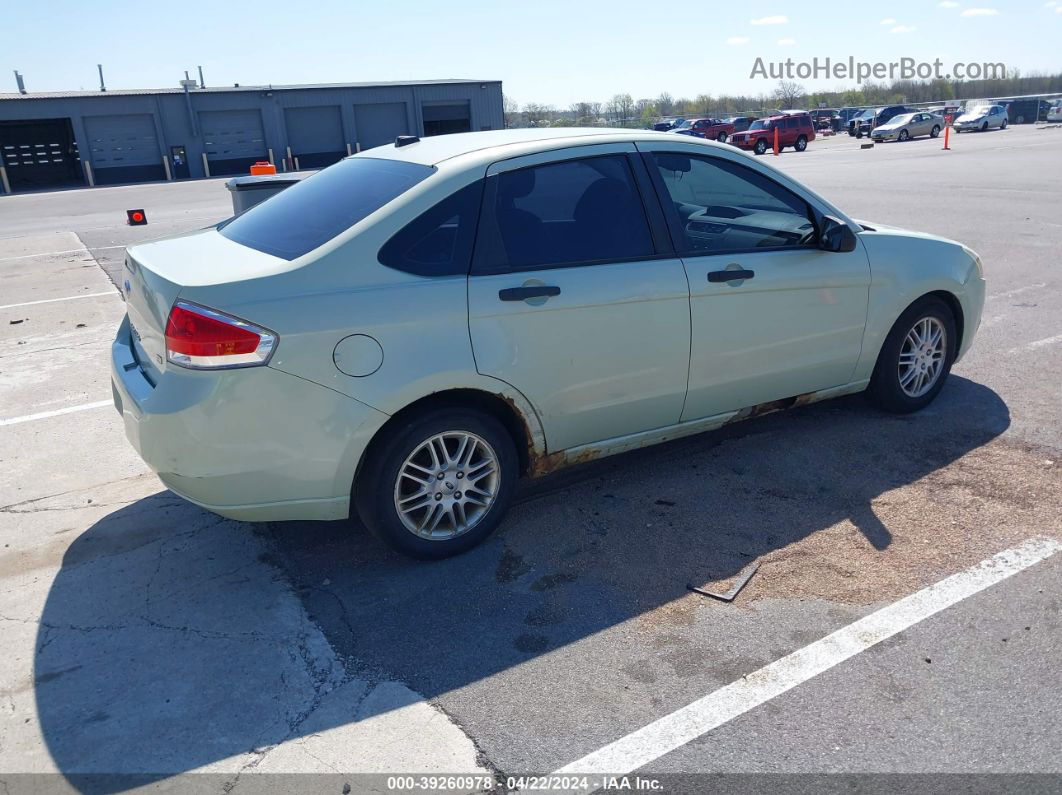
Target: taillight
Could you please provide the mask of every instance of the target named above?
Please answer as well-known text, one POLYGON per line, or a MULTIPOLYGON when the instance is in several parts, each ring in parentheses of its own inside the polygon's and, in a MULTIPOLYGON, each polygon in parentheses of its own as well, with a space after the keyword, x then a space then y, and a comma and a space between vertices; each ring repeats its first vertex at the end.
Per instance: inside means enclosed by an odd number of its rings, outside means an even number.
POLYGON ((172 308, 167 322, 165 336, 168 361, 187 368, 200 369, 246 367, 266 364, 276 346, 277 336, 268 330, 212 309, 179 300, 172 308))

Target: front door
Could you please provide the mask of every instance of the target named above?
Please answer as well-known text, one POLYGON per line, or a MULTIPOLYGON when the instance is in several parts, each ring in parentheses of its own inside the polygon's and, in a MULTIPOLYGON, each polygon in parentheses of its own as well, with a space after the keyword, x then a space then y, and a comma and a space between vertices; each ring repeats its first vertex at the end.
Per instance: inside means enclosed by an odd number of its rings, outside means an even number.
POLYGON ((672 235, 683 256, 691 291, 692 342, 688 392, 682 420, 697 419, 848 383, 859 358, 867 315, 870 275, 868 260, 861 246, 846 254, 819 250, 813 212, 806 201, 765 174, 728 158, 656 151, 647 158, 671 219, 672 235))
MULTIPOLYGON (((511 384, 526 396, 540 416, 550 452, 675 424, 679 421, 686 385, 689 358, 689 294, 683 264, 671 254, 659 253, 666 238, 660 225, 650 225, 642 198, 648 179, 640 191, 634 169, 645 168, 634 156, 634 145, 600 145, 542 154, 496 164, 489 173, 468 296, 470 332, 478 371, 511 384)), ((647 208, 659 218, 659 207, 647 208)))

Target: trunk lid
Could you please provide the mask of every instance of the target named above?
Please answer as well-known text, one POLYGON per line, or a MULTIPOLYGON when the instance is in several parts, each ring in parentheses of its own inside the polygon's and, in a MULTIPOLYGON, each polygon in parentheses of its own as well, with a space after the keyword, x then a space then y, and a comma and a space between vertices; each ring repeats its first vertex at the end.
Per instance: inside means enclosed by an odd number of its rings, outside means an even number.
POLYGON ((179 237, 132 247, 127 250, 122 276, 121 288, 126 300, 134 354, 148 379, 155 384, 168 365, 166 355, 165 330, 171 308, 184 288, 226 283, 256 278, 292 269, 292 263, 235 243, 210 229, 179 237))

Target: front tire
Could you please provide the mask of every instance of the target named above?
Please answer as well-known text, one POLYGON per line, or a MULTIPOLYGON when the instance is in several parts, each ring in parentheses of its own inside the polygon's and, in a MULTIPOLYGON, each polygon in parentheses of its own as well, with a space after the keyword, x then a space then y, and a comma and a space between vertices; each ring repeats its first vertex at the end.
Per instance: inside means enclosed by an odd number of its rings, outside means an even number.
POLYGON ((880 352, 868 390, 868 395, 874 404, 883 410, 894 413, 909 413, 922 409, 935 399, 948 375, 956 354, 958 341, 955 318, 947 304, 937 297, 924 297, 905 310, 888 334, 880 352))
POLYGON ((904 129, 900 131, 898 138, 900 142, 904 142, 908 140, 910 136, 908 130, 904 129))
POLYGON ((759 138, 756 142, 754 146, 754 151, 756 155, 763 155, 766 151, 768 147, 767 142, 765 138, 759 138))
POLYGON ((482 541, 498 527, 510 504, 517 476, 518 460, 513 440, 502 424, 489 414, 457 408, 442 408, 419 414, 394 427, 370 449, 353 491, 354 503, 363 523, 379 538, 403 554, 422 559, 441 559, 464 552, 482 541))

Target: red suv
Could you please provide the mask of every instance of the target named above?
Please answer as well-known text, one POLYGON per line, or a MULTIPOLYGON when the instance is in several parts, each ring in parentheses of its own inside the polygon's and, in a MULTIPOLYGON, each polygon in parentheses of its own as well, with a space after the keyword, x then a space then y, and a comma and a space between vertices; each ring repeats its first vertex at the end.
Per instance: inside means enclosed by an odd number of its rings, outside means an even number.
POLYGON ((810 114, 804 113, 775 116, 755 121, 746 132, 730 135, 729 142, 740 148, 753 151, 759 155, 774 147, 775 131, 778 130, 778 141, 780 150, 788 146, 799 152, 805 150, 809 141, 815 140, 815 133, 810 114))
POLYGON ((734 132, 734 124, 722 120, 709 118, 702 118, 689 120, 671 130, 671 132, 725 142, 734 132))

